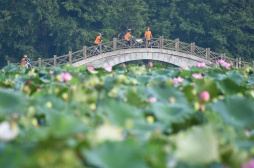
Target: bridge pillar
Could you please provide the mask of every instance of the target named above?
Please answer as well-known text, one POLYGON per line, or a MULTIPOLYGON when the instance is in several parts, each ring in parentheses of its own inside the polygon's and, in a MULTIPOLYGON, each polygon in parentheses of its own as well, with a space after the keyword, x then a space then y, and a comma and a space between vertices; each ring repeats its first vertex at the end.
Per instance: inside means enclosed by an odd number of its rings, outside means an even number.
POLYGON ((179 45, 180 41, 178 37, 176 40, 175 38, 175 51, 179 51, 179 45))
POLYGON ((240 59, 236 58, 236 66, 238 69, 239 65, 239 60, 240 59))
POLYGON ((206 48, 206 59, 210 60, 210 48, 206 48))
POLYGON ((129 48, 132 48, 133 44, 133 39, 134 38, 130 37, 130 44, 129 48))
POLYGON ((113 38, 113 51, 116 51, 117 49, 117 38, 113 38))
POLYGON ((222 53, 220 54, 221 60, 224 60, 224 54, 222 53))
POLYGON ((41 66, 41 62, 42 64, 41 59, 42 58, 38 58, 38 66, 40 69, 41 66))
POLYGON ((85 46, 83 46, 83 58, 86 59, 87 57, 87 47, 85 46))
POLYGON ((160 45, 160 49, 163 49, 164 37, 165 36, 160 36, 160 41, 159 39, 160 45))
POLYGON ((69 63, 72 63, 72 51, 69 51, 69 63))
POLYGON ((191 54, 194 55, 195 55, 195 42, 191 43, 191 54))
POLYGON ((58 66, 57 65, 57 55, 54 55, 54 67, 58 66))
POLYGON ((100 42, 99 45, 100 54, 102 54, 102 46, 100 42))

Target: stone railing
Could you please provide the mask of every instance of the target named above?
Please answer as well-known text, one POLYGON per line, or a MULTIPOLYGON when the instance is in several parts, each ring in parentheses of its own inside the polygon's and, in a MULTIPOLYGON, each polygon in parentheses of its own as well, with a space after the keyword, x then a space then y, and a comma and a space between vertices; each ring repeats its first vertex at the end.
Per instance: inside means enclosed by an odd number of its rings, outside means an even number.
MULTIPOLYGON (((67 63, 75 63, 84 59, 95 56, 99 54, 110 52, 118 50, 122 50, 132 48, 154 48, 170 50, 193 55, 207 60, 213 62, 217 60, 222 59, 226 61, 234 64, 234 66, 239 67, 248 65, 252 65, 252 63, 244 61, 241 61, 241 58, 234 58, 226 56, 225 53, 217 53, 209 50, 211 48, 203 48, 195 45, 195 43, 190 43, 192 44, 182 42, 178 39, 173 40, 169 39, 165 39, 161 36, 158 38, 153 38, 150 43, 142 39, 131 38, 129 45, 124 39, 118 40, 120 39, 114 38, 112 41, 100 43, 99 45, 89 47, 85 46, 80 50, 74 52, 70 51, 67 55, 57 56, 55 54, 53 58, 45 59, 40 58, 36 61, 32 61, 31 64, 38 67, 45 66, 58 66, 63 65, 67 63)), ((10 61, 6 61, 8 65, 13 64, 18 65, 21 63, 11 63, 10 61)))

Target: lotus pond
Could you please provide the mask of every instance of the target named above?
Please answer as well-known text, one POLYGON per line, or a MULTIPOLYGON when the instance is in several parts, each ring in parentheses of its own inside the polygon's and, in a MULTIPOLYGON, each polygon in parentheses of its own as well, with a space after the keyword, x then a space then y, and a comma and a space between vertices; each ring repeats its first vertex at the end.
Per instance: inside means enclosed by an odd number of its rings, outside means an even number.
POLYGON ((97 68, 81 66, 77 68, 67 64, 63 67, 41 68, 27 69, 11 65, 0 70, 0 167, 7 168, 32 168, 36 167, 59 168, 77 168, 81 167, 90 168, 242 168, 254 168, 254 76, 252 67, 235 68, 221 63, 216 64, 211 68, 206 68, 204 64, 189 68, 178 68, 149 63, 148 65, 139 66, 131 64, 112 67, 97 68))

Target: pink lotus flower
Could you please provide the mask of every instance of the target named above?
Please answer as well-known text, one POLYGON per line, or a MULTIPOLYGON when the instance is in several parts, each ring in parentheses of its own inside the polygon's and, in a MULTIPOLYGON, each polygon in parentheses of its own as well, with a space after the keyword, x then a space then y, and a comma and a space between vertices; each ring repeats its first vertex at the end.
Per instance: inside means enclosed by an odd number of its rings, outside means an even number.
POLYGON ((202 68, 206 66, 205 62, 199 62, 201 63, 197 63, 197 67, 200 68, 202 68))
POLYGON ((157 101, 156 97, 151 97, 150 99, 149 97, 149 102, 153 103, 157 101))
POLYGON ((182 68, 180 67, 179 66, 179 71, 182 72, 182 68))
POLYGON ((233 63, 228 63, 224 60, 218 60, 218 62, 221 66, 227 68, 225 69, 230 69, 230 66, 233 66, 233 63))
POLYGON ((173 83, 176 84, 184 82, 184 78, 179 77, 177 78, 173 78, 173 83))
POLYGON ((173 78, 173 82, 174 84, 178 84, 178 79, 177 78, 173 78))
POLYGON ((254 168, 254 159, 251 159, 249 162, 243 165, 242 164, 242 168, 254 168))
POLYGON ((52 74, 54 73, 54 70, 50 70, 49 73, 52 74))
POLYGON ((107 65, 107 66, 104 67, 104 68, 107 72, 111 72, 112 70, 112 66, 107 65))
POLYGON ((221 65, 222 66, 226 68, 226 69, 230 69, 231 64, 226 62, 222 62, 221 65))
POLYGON ((181 83, 184 82, 184 78, 178 77, 177 79, 179 80, 177 81, 181 83))
POLYGON ((200 74, 192 74, 192 76, 196 79, 200 79, 205 78, 200 74))
POLYGON ((90 71, 94 71, 94 67, 92 66, 90 66, 86 68, 88 69, 86 70, 90 71))
POLYGON ((208 91, 203 91, 202 93, 201 91, 200 98, 201 100, 205 102, 208 102, 210 99, 210 95, 208 91))
POLYGON ((70 73, 62 73, 60 74, 61 78, 61 82, 66 81, 64 82, 69 82, 72 78, 72 77, 70 73))
POLYGON ((221 59, 217 61, 219 64, 226 63, 224 62, 226 61, 221 59))
POLYGON ((148 62, 148 66, 151 67, 153 66, 152 62, 148 62))
POLYGON ((122 67, 125 68, 126 66, 125 62, 124 64, 123 62, 122 67))

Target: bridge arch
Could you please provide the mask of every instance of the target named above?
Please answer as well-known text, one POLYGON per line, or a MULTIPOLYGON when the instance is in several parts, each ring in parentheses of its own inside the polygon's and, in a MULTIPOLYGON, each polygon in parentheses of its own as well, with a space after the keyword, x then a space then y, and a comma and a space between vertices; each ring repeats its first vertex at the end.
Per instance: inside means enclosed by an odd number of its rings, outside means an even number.
POLYGON ((129 49, 113 51, 108 53, 105 53, 85 59, 77 62, 72 65, 76 67, 85 65, 86 66, 103 67, 108 65, 113 66, 122 63, 130 61, 139 60, 153 60, 160 61, 172 64, 177 66, 184 67, 190 67, 195 65, 199 62, 206 62, 207 65, 211 62, 207 60, 193 55, 192 55, 175 51, 168 50, 164 49, 144 48, 132 48, 134 49, 129 49))

